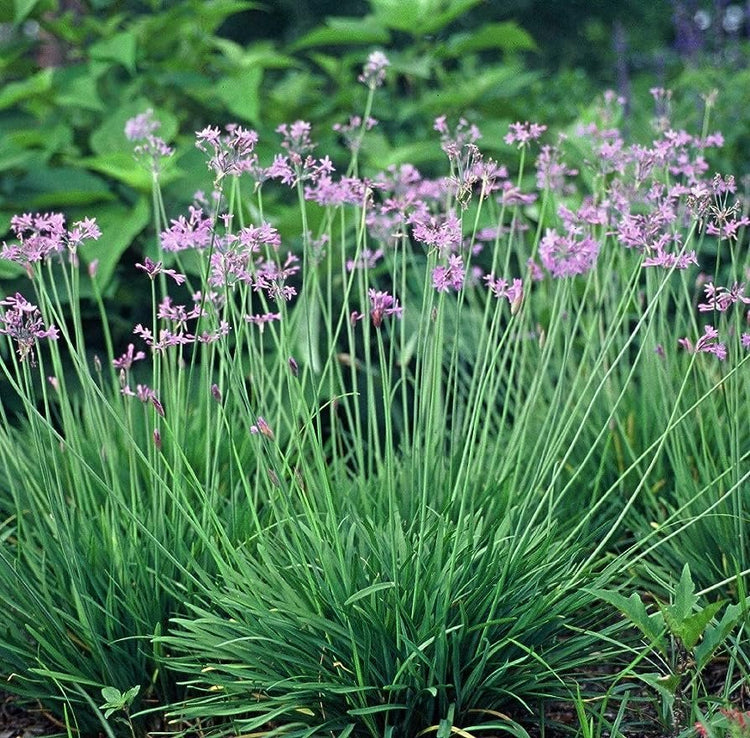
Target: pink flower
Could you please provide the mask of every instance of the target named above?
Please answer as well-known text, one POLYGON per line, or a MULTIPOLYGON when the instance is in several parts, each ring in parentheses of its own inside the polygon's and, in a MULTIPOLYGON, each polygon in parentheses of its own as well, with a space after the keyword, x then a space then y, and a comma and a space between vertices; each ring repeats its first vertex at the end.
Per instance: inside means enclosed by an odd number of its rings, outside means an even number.
POLYGON ((524 123, 517 122, 510 124, 508 133, 503 139, 508 145, 517 144, 518 149, 529 146, 531 142, 539 139, 543 132, 547 130, 547 126, 539 124, 526 122, 524 123))
POLYGON ((750 303, 750 299, 743 295, 745 284, 735 282, 730 289, 720 286, 715 286, 712 282, 708 282, 704 287, 704 291, 706 296, 706 302, 698 304, 698 310, 702 312, 716 311, 721 312, 725 312, 735 303, 740 301, 746 304, 750 303))
POLYGON ((415 215, 412 221, 414 226, 413 233, 415 239, 429 247, 437 250, 441 257, 458 250, 462 242, 461 224, 458 218, 453 214, 449 214, 444 217, 422 216, 415 215))
POLYGON ((152 405, 156 411, 161 417, 165 417, 165 411, 155 392, 148 385, 140 384, 136 385, 136 391, 133 391, 127 383, 121 390, 121 395, 135 397, 143 403, 152 405))
POLYGON ((125 126, 125 135, 128 140, 133 141, 139 141, 144 140, 155 132, 162 124, 153 117, 154 113, 153 109, 149 108, 144 112, 128 120, 125 126))
POLYGON ((433 287, 439 292, 447 292, 451 289, 458 291, 464 286, 465 276, 465 271, 462 256, 453 254, 448 257, 448 265, 439 265, 434 268, 432 274, 433 287))
POLYGON ((495 279, 493 274, 485 275, 484 279, 490 292, 498 299, 503 298, 507 299, 511 306, 511 312, 515 315, 523 300, 523 281, 517 278, 513 279, 512 285, 509 285, 507 280, 503 278, 495 279))
POLYGON ((188 220, 183 215, 171 221, 171 227, 160 234, 162 248, 166 251, 179 251, 192 248, 203 249, 210 245, 214 234, 212 219, 204 217, 202 209, 190 205, 188 220))
POLYGON ((379 87, 385 82, 386 70, 390 63, 388 59, 382 51, 375 51, 370 54, 361 74, 358 76, 358 81, 366 85, 373 90, 379 87))
POLYGON ((153 262, 149 257, 145 257, 144 264, 136 263, 136 267, 146 272, 152 281, 159 272, 171 277, 179 286, 187 280, 185 276, 176 272, 175 270, 163 268, 162 262, 153 262))
POLYGON ((245 172, 258 173, 259 169, 255 147, 258 142, 258 134, 254 131, 235 124, 230 124, 225 127, 226 134, 221 134, 219 129, 214 127, 207 127, 200 131, 196 132, 196 148, 210 155, 207 164, 208 168, 214 172, 216 184, 220 182, 226 176, 239 176, 245 172))
MULTIPOLYGON (((370 314, 374 328, 379 328, 383 319, 394 315, 398 318, 402 318, 403 309, 398 303, 396 299, 386 292, 369 289, 368 293, 371 305, 370 314)), ((363 318, 365 314, 354 312, 351 315, 351 322, 354 323, 363 318)))
POLYGON ((54 325, 44 328, 41 314, 38 307, 27 301, 19 292, 1 301, 0 305, 7 307, 0 318, 0 332, 16 342, 20 361, 24 361, 29 358, 31 366, 35 366, 34 348, 39 339, 47 339, 55 341, 59 338, 59 331, 54 325))
POLYGON ((570 232, 565 235, 559 235, 555 229, 547 229, 546 233, 539 243, 539 256, 543 266, 556 278, 573 276, 583 274, 591 269, 595 263, 599 252, 599 244, 591 236, 585 235, 580 239, 574 232, 570 232))
POLYGON ((73 258, 78 248, 86 240, 97 240, 102 234, 94 218, 88 218, 74 223, 69 231, 65 226, 65 217, 59 213, 27 213, 22 215, 16 215, 11 218, 11 228, 19 243, 3 243, 0 258, 15 262, 25 266, 33 262, 41 261, 51 255, 67 252, 73 258))
POLYGON ((143 360, 146 356, 143 351, 135 351, 135 348, 133 344, 129 344, 126 352, 122 356, 117 359, 113 360, 113 366, 118 369, 128 371, 136 361, 143 360))
POLYGON ((697 353, 701 352, 714 354, 721 361, 725 360, 727 355, 727 349, 725 344, 718 341, 718 331, 712 325, 706 325, 704 329, 704 334, 697 341, 695 345, 687 338, 678 339, 678 344, 689 353, 697 353))

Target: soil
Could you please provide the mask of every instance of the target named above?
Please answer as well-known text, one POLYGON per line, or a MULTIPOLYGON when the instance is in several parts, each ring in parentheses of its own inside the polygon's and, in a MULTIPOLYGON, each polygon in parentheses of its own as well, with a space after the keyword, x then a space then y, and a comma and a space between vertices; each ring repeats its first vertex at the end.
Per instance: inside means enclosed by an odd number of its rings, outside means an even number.
POLYGON ((52 717, 42 710, 27 706, 22 708, 14 697, 0 693, 0 738, 36 738, 60 733, 64 731, 64 727, 52 719, 52 717))
MULTIPOLYGON (((16 698, 0 692, 0 738, 38 738, 55 735, 60 736, 66 733, 65 726, 41 708, 26 705, 22 707, 16 698)), ((515 720, 522 724, 532 738, 569 738, 576 733, 580 725, 574 706, 569 703, 549 703, 545 711, 544 728, 528 724, 528 715, 511 715, 515 720)), ((639 699, 638 694, 630 702, 627 716, 621 727, 623 734, 629 738, 671 738, 672 734, 661 725, 654 711, 653 699, 639 699)), ((734 708, 740 710, 747 710, 750 705, 750 686, 744 685, 730 698, 734 708)), ((713 667, 706 676, 710 682, 712 677, 724 676, 721 668, 713 667)), ((188 728, 187 735, 202 736, 202 731, 191 732, 188 728)), ((614 712, 605 717, 614 720, 614 712)), ((168 735, 167 732, 157 731, 161 735, 168 735)), ((503 738, 488 735, 484 738, 503 738)))

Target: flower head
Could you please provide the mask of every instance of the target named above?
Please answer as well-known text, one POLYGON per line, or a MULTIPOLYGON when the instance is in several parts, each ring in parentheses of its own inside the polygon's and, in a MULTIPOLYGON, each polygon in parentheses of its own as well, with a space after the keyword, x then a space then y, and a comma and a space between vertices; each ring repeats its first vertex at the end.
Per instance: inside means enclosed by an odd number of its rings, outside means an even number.
POLYGON ((439 292, 446 292, 451 289, 458 291, 463 288, 466 274, 463 262, 462 256, 453 254, 448 257, 448 265, 439 265, 434 268, 432 273, 433 287, 439 292))
POLYGON ((258 139, 258 135, 254 130, 250 130, 234 124, 230 124, 225 127, 226 134, 221 134, 219 128, 209 126, 200 131, 196 132, 196 147, 205 153, 209 154, 208 168, 214 172, 215 181, 218 185, 225 176, 238 176, 246 172, 259 173, 257 156, 254 152, 258 139))
POLYGON ((163 268, 162 262, 154 262, 148 257, 144 257, 144 264, 137 263, 135 266, 140 269, 146 272, 152 281, 159 272, 171 277, 179 285, 183 284, 186 280, 185 276, 176 272, 175 270, 163 268))
POLYGON ((680 338, 677 343, 689 353, 713 353, 719 360, 723 361, 727 355, 727 349, 725 344, 718 341, 719 334, 717 329, 710 325, 706 325, 704 329, 704 333, 697 341, 695 345, 687 338, 680 338))
MULTIPOLYGON (((372 288, 368 290, 368 294, 370 301, 370 314, 373 326, 379 328, 384 318, 395 315, 398 319, 402 317, 403 309, 395 298, 387 292, 381 291, 377 291, 372 288)), ((361 313, 353 312, 351 316, 351 322, 354 323, 363 318, 365 314, 361 313)))
POLYGON ((379 87, 385 82, 386 70, 390 63, 388 59, 384 53, 380 51, 375 51, 370 54, 361 74, 358 76, 358 81, 364 84, 373 90, 379 87))
POLYGON ((66 228, 64 216, 60 213, 27 213, 11 217, 11 228, 18 242, 9 244, 3 242, 0 258, 15 262, 27 267, 31 263, 41 261, 50 256, 67 252, 74 259, 78 248, 86 240, 97 240, 102 234, 94 218, 88 218, 74 222, 70 229, 66 228))
POLYGON ((136 160, 143 163, 156 177, 160 172, 163 166, 163 161, 172 156, 174 151, 163 138, 154 135, 155 131, 161 126, 160 122, 154 118, 152 109, 147 109, 146 111, 128 120, 125 126, 125 135, 129 140, 137 143, 133 150, 136 160))
POLYGON ((143 351, 136 351, 133 343, 129 344, 126 352, 122 356, 117 359, 113 360, 113 364, 116 369, 128 371, 136 361, 142 360, 147 357, 143 351))
POLYGON ((517 122, 509 124, 509 131, 504 138, 505 143, 509 145, 516 144, 518 148, 528 147, 532 141, 538 140, 547 128, 547 126, 535 123, 523 122, 525 123, 517 122))
POLYGON ((539 246, 539 256, 543 266, 556 278, 566 277, 584 274, 592 268, 598 256, 599 246, 598 242, 588 235, 579 238, 574 228, 564 235, 559 235, 555 229, 548 229, 545 235, 541 240, 539 246))
POLYGON ((17 345, 17 352, 22 362, 29 358, 31 366, 35 366, 34 348, 39 339, 58 340, 59 332, 55 325, 45 329, 38 307, 27 301, 19 292, 1 301, 0 304, 6 308, 0 318, 0 333, 9 336, 17 345))
POLYGON ((128 140, 133 141, 141 141, 146 139, 156 131, 162 124, 154 118, 154 110, 150 108, 145 111, 131 118, 126 122, 125 129, 125 135, 128 140))

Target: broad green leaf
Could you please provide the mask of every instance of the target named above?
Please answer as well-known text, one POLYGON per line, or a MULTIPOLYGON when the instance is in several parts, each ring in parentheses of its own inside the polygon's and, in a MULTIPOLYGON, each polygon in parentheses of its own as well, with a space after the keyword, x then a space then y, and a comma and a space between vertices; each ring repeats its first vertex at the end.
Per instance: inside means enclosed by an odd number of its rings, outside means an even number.
POLYGON ((141 197, 132 208, 117 202, 99 207, 96 211, 96 219, 102 233, 101 238, 81 251, 81 257, 87 264, 97 259, 98 263, 95 279, 103 292, 109 283, 122 255, 137 237, 150 223, 151 213, 148 199, 141 197))
POLYGON ((136 685, 126 691, 123 696, 123 700, 129 705, 131 704, 134 699, 140 691, 140 685, 136 685))
POLYGON ((263 68, 258 66, 250 69, 242 69, 232 76, 225 77, 218 82, 216 88, 218 96, 230 112, 244 121, 248 121, 256 125, 260 123, 261 100, 260 93, 260 87, 263 76, 263 68))
POLYGON ((317 46, 348 45, 387 44, 390 40, 390 32, 369 15, 363 18, 327 18, 324 26, 314 29, 290 45, 291 52, 317 46))
POLYGON ((116 34, 108 38, 99 40, 90 46, 89 51, 91 58, 101 60, 109 60, 118 62, 132 74, 136 72, 136 60, 137 42, 135 34, 132 30, 126 30, 116 34))
POLYGON ((422 20, 431 13, 437 12, 439 0, 412 0, 408 3, 401 0, 370 0, 371 7, 378 21, 386 27, 411 33, 419 30, 422 20))
POLYGON ((45 167, 32 169, 16 183, 16 196, 24 199, 26 209, 35 210, 58 209, 68 206, 85 205, 113 200, 114 196, 106 182, 102 178, 76 167, 45 167))
POLYGON ((411 0, 407 3, 402 0, 371 0, 371 6, 376 17, 386 27, 402 31, 410 34, 414 37, 437 32, 483 0, 411 0))
MULTIPOLYGON (((152 182, 152 174, 145 166, 135 160, 132 155, 124 152, 113 152, 112 154, 85 158, 80 161, 81 166, 108 176, 138 190, 146 192, 151 190, 152 182)), ((183 175, 181 171, 171 162, 167 161, 165 167, 159 176, 159 180, 162 185, 170 182, 183 175)))
POLYGON ((655 673, 637 675, 640 679, 658 691, 665 699, 669 706, 673 705, 675 692, 679 686, 680 680, 679 675, 673 674, 665 676, 655 673))
POLYGON ((537 73, 521 71, 514 66, 504 65, 490 69, 478 76, 468 78, 463 75, 455 75, 445 89, 432 91, 424 95, 420 104, 421 109, 432 110, 436 112, 453 108, 461 110, 471 105, 488 106, 494 101, 512 100, 522 94, 537 77, 537 73))
POLYGON ((234 65, 245 68, 258 65, 266 69, 284 69, 296 66, 298 62, 291 56, 280 52, 275 49, 272 42, 268 41, 255 42, 249 48, 228 39, 217 38, 212 40, 213 45, 220 50, 227 60, 234 65))
POLYGON ((724 601, 719 601, 711 603, 701 610, 684 619, 673 629, 670 623, 670 614, 665 612, 665 620, 668 626, 680 639, 687 650, 692 651, 702 636, 707 626, 723 605, 724 601))
POLYGON ((263 7, 262 4, 245 0, 211 0, 211 2, 204 2, 191 3, 190 11, 197 12, 197 20, 205 33, 212 33, 230 16, 244 11, 263 7))
POLYGON ((694 647, 694 655, 698 671, 706 666, 713 654, 727 638, 731 632, 743 617, 743 604, 730 604, 726 609, 720 621, 715 625, 705 627, 703 640, 694 647))
POLYGON ((681 576, 675 591, 674 602, 666 608, 677 621, 685 620, 693 611, 695 606, 698 602, 698 598, 695 594, 695 587, 693 582, 688 564, 685 564, 682 571, 681 576))
POLYGON ((23 167, 28 160, 33 156, 31 152, 19 146, 7 136, 0 136, 0 172, 15 168, 23 167))
POLYGON ((7 130, 7 134, 0 133, 0 139, 9 141, 37 156, 42 164, 46 164, 52 154, 64 151, 73 144, 73 132, 70 126, 65 122, 54 123, 54 117, 50 116, 38 122, 30 122, 13 130, 7 130))
POLYGON ((450 0, 448 8, 440 13, 427 15, 419 29, 420 34, 432 34, 437 32, 478 4, 484 0, 450 0))
POLYGON ((35 6, 39 4, 40 0, 13 0, 14 13, 13 18, 14 23, 17 24, 21 23, 33 10, 35 6))
POLYGON ((96 78, 86 66, 79 65, 77 66, 56 70, 55 81, 55 101, 57 105, 79 109, 85 109, 97 111, 102 111, 105 107, 100 97, 96 78))
POLYGON ((513 22, 502 22, 500 23, 491 23, 480 27, 477 31, 470 34, 458 34, 451 37, 444 46, 455 59, 468 53, 490 49, 499 49, 507 51, 521 51, 536 50, 537 46, 529 33, 513 22))
POLYGON ((10 107, 26 100, 48 92, 52 89, 54 73, 54 69, 48 68, 33 75, 22 81, 6 83, 0 87, 0 110, 10 107))
POLYGON ((666 655, 667 645, 664 636, 664 620, 662 614, 658 611, 649 616, 639 594, 633 593, 628 599, 618 593, 596 589, 595 594, 618 609, 624 615, 645 635, 651 645, 666 655))
POLYGON ((101 689, 101 696, 106 702, 111 704, 118 703, 123 699, 122 693, 117 688, 109 686, 101 689))

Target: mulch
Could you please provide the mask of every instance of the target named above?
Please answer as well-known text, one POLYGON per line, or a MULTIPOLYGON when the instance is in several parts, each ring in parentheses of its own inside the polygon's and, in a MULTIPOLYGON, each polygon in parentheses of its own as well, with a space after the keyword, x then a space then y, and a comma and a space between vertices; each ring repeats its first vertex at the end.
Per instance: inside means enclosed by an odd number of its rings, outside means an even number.
POLYGON ((51 716, 42 709, 27 705, 23 707, 18 704, 18 700, 14 697, 0 692, 0 738, 37 738, 41 736, 48 736, 64 732, 64 726, 53 720, 51 716))

